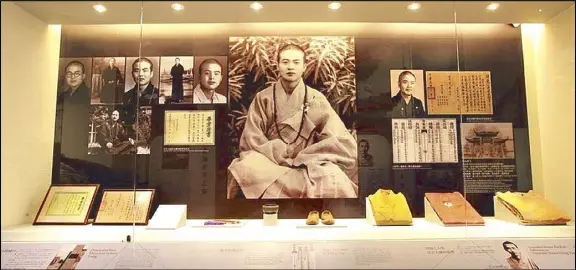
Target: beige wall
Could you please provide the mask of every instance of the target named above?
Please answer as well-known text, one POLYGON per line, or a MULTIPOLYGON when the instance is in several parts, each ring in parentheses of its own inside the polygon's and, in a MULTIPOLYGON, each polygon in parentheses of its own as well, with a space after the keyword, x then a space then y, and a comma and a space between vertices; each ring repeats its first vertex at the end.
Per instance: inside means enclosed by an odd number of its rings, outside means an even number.
POLYGON ((60 26, 50 26, 11 3, 2 1, 1 6, 1 64, 1 119, 2 123, 1 140, 1 228, 32 221, 51 181, 56 96, 57 72, 59 53, 60 33, 60 26))
POLYGON ((575 204, 575 172, 574 168, 575 156, 574 150, 575 144, 574 127, 575 109, 575 84, 574 80, 575 64, 574 5, 544 24, 522 25, 528 110, 529 118, 531 154, 534 184, 534 189, 542 193, 549 199, 560 206, 574 218, 575 204))

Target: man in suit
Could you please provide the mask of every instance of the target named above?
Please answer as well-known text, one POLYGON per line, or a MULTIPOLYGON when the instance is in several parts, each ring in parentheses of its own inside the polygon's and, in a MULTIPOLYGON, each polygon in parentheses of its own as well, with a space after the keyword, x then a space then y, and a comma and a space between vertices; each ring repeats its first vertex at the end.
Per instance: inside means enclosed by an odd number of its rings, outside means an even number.
POLYGON ((176 57, 175 61, 175 65, 171 68, 171 72, 170 73, 172 77, 172 90, 171 99, 176 102, 181 102, 183 99, 183 80, 184 68, 180 63, 180 59, 176 57))
POLYGON ((102 73, 103 83, 102 89, 100 97, 100 103, 115 103, 119 101, 120 96, 118 87, 122 79, 120 71, 115 65, 115 58, 109 58, 109 65, 104 69, 102 73))
POLYGON ((406 118, 419 117, 425 117, 426 115, 422 101, 412 95, 416 87, 416 76, 410 71, 403 71, 398 78, 398 85, 399 89, 398 92, 392 99, 393 106, 392 111, 392 117, 406 118))

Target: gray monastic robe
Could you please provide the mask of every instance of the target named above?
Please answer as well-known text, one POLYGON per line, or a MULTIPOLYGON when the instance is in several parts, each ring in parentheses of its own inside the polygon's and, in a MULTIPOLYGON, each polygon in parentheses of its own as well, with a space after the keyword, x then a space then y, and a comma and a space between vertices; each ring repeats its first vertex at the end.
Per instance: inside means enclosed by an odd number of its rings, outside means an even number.
MULTIPOLYGON (((357 175, 357 142, 347 129, 324 95, 317 90, 308 87, 308 106, 300 136, 294 144, 286 144, 279 137, 274 123, 273 85, 256 94, 249 109, 244 129, 240 141, 240 157, 232 161, 228 169, 240 187, 246 198, 354 198, 358 196, 357 175)), ((280 82, 276 82, 277 114, 278 127, 285 141, 291 143, 298 134, 302 118, 305 89, 302 79, 291 95, 287 96, 280 82)))

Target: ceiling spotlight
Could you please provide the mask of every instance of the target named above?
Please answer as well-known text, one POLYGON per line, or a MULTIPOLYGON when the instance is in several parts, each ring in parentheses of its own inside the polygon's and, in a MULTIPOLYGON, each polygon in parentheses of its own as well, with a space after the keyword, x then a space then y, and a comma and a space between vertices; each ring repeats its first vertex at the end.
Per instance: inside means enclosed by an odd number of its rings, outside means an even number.
POLYGON ((171 5, 171 8, 177 11, 179 11, 185 8, 184 7, 182 4, 178 3, 175 3, 171 5))
POLYGON ((421 4, 416 2, 414 2, 409 5, 407 7, 408 10, 415 11, 421 8, 421 4))
POLYGON ((104 6, 100 4, 97 4, 92 7, 98 12, 101 13, 103 13, 107 11, 107 8, 104 6))
POLYGON ((338 2, 331 2, 328 6, 328 8, 333 10, 337 10, 341 8, 341 4, 338 2))
POLYGON ((490 11, 494 11, 499 8, 499 3, 490 3, 486 8, 486 10, 490 11))
POLYGON ((254 10, 258 11, 263 8, 263 5, 258 2, 252 2, 254 3, 250 4, 250 8, 254 10))
POLYGON ((512 23, 512 26, 515 28, 519 27, 521 24, 519 23, 512 23))
POLYGON ((539 8, 538 12, 542 12, 544 10, 540 9, 539 8))

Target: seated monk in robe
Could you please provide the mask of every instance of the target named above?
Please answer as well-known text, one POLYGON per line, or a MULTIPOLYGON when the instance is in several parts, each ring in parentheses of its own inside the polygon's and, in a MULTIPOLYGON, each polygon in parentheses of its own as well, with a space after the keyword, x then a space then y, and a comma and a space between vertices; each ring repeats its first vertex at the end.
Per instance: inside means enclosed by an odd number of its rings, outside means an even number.
MULTIPOLYGON (((358 197, 357 172, 357 146, 356 141, 326 98, 321 92, 305 85, 302 76, 305 69, 305 51, 297 45, 289 44, 279 50, 279 64, 280 80, 257 94, 253 100, 248 112, 244 129, 240 141, 240 157, 233 160, 228 169, 233 178, 231 184, 237 184, 247 199, 270 198, 354 198, 358 197)), ((229 187, 229 198, 233 196, 229 187)))

